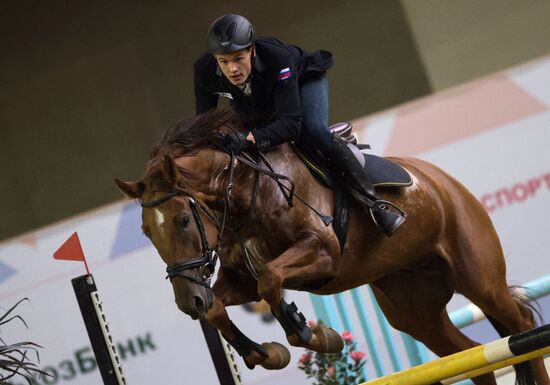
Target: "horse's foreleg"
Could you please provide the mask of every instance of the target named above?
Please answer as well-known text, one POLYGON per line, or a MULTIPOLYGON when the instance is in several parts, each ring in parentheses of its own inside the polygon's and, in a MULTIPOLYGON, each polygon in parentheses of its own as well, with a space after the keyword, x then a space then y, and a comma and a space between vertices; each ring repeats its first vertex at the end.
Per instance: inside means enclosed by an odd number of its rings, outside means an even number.
POLYGON ((225 306, 239 305, 259 299, 256 290, 256 282, 240 275, 229 269, 221 268, 213 290, 215 296, 213 306, 208 312, 206 316, 207 321, 221 332, 224 337, 243 359, 248 367, 251 369, 256 365, 260 365, 267 369, 281 369, 288 365, 290 359, 290 355, 287 348, 280 344, 274 342, 259 344, 251 340, 238 329, 229 318, 225 306))
POLYGON ((277 258, 267 263, 259 273, 258 282, 258 293, 270 306, 273 313, 287 334, 287 339, 291 345, 306 347, 314 351, 330 353, 342 351, 343 341, 337 332, 323 325, 316 325, 311 328, 307 325, 305 318, 297 309, 294 303, 289 304, 284 301, 282 291, 284 285, 289 284, 294 287, 329 278, 333 275, 333 260, 328 252, 320 246, 320 242, 317 236, 312 234, 303 238, 277 258))

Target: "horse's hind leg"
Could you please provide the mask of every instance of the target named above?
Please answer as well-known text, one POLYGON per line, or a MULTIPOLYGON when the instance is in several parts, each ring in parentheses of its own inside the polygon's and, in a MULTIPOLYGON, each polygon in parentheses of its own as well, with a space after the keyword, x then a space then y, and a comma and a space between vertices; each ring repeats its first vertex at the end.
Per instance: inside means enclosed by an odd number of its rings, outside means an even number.
MULTIPOLYGON (((489 281, 484 280, 476 288, 470 287, 458 287, 459 292, 468 298, 479 307, 487 316, 501 337, 526 331, 536 326, 532 310, 524 303, 520 300, 515 298, 508 288, 504 279, 500 279, 496 278, 489 281), (493 284, 487 285, 488 281, 493 284)), ((518 385, 528 385, 532 384, 543 385, 550 385, 550 380, 544 362, 543 358, 538 358, 531 361, 515 365, 517 381, 518 385)))
MULTIPOLYGON (((392 326, 399 330, 407 333, 416 339, 422 342, 432 351, 440 357, 445 356, 480 345, 471 340, 452 324, 445 309, 446 305, 453 294, 453 290, 440 272, 434 271, 417 271, 413 272, 399 272, 370 283, 379 304, 392 326)), ((478 385, 497 385, 493 374, 486 374, 472 380, 478 385)))
MULTIPOLYGON (((456 240, 457 246, 448 248, 459 252, 452 257, 453 269, 448 273, 453 283, 455 290, 465 296, 482 310, 488 317, 495 328, 502 337, 530 330, 536 326, 532 312, 529 307, 514 298, 506 282, 506 271, 503 252, 495 232, 490 230, 492 227, 486 216, 476 217, 470 214, 468 221, 469 225, 464 227, 464 234, 456 240), (483 233, 480 229, 486 229, 483 233)), ((520 385, 536 384, 541 385, 550 385, 550 380, 542 358, 538 358, 527 363, 515 365, 517 382, 520 385)))

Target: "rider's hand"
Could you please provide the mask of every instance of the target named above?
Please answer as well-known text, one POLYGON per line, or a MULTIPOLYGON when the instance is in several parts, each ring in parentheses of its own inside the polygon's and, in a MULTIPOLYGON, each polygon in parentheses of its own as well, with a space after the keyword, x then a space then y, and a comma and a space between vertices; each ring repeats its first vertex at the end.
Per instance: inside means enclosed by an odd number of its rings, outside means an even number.
POLYGON ((238 154, 245 149, 250 148, 255 144, 247 139, 248 132, 233 132, 223 136, 222 143, 225 149, 229 152, 233 152, 234 154, 238 154))

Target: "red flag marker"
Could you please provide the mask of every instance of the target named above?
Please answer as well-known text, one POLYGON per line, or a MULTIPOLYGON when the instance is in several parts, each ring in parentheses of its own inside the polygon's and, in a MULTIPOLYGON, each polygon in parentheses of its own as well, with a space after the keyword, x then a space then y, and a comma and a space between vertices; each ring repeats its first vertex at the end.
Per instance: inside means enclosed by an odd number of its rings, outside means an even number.
POLYGON ((83 261, 88 275, 90 274, 86 259, 83 252, 77 232, 74 232, 59 248, 58 250, 54 252, 54 259, 63 260, 83 261))

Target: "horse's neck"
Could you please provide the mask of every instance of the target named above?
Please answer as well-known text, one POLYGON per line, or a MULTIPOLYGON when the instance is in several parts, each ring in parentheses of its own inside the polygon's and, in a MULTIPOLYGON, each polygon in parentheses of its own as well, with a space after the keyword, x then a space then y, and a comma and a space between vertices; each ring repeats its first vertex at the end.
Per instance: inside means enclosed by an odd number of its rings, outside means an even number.
MULTIPOLYGON (((290 184, 288 180, 280 179, 280 185, 267 175, 262 175, 259 179, 259 189, 255 198, 254 193, 254 176, 255 170, 243 164, 238 165, 242 171, 234 185, 234 192, 232 198, 230 217, 239 227, 242 236, 249 241, 264 249, 267 258, 274 257, 275 249, 268 252, 265 248, 264 239, 269 238, 270 244, 282 247, 291 243, 294 238, 305 231, 322 231, 325 227, 320 220, 311 213, 310 208, 298 201, 302 199, 309 204, 314 204, 315 208, 324 213, 331 213, 330 192, 316 181, 307 168, 287 143, 278 147, 267 155, 267 159, 275 173, 283 175, 293 181, 295 194, 292 202, 288 202, 290 184)), ((261 168, 268 169, 266 165, 262 163, 261 168)))
POLYGON ((176 164, 183 169, 189 170, 194 176, 185 181, 185 184, 200 195, 203 200, 207 203, 211 201, 216 202, 223 198, 224 192, 227 186, 226 174, 229 164, 229 156, 213 149, 206 148, 199 151, 195 154, 191 156, 184 156, 176 159, 176 164))
MULTIPOLYGON (((236 178, 233 182, 234 190, 237 206, 243 208, 247 208, 252 204, 267 204, 276 210, 278 205, 287 205, 285 196, 288 196, 288 191, 283 186, 290 187, 289 181, 284 178, 279 178, 266 175, 261 175, 263 171, 259 171, 241 162, 237 162, 235 173, 236 178), (259 202, 259 197, 255 199, 254 194, 255 173, 259 173, 259 190, 257 194, 266 198, 269 201, 259 202), (252 202, 256 199, 256 203, 252 202)), ((305 181, 303 180, 304 170, 308 172, 305 166, 296 155, 289 144, 284 144, 277 147, 265 156, 266 162, 260 162, 258 166, 269 173, 273 173, 281 175, 290 179, 296 186, 305 181)))
MULTIPOLYGON (((223 209, 225 195, 229 184, 230 164, 230 159, 228 155, 212 149, 203 149, 192 157, 185 157, 175 160, 179 165, 192 170, 199 176, 197 180, 191 182, 192 187, 209 206, 214 209, 223 209)), ((240 214, 239 210, 249 206, 253 197, 254 183, 256 170, 242 162, 235 160, 232 184, 231 206, 237 209, 236 216, 240 214)), ((288 144, 282 144, 266 155, 267 160, 275 173, 281 174, 293 179, 296 184, 301 183, 299 175, 303 175, 301 168, 305 168, 288 144)), ((270 177, 263 176, 260 188, 266 187, 278 191, 277 196, 283 197, 276 184, 270 177)), ((266 164, 260 164, 263 169, 269 170, 266 164)), ((286 186, 289 183, 282 181, 286 186)))
MULTIPOLYGON (((269 153, 267 157, 270 164, 274 169, 275 172, 286 176, 294 180, 295 179, 302 175, 302 171, 306 169, 306 167, 296 154, 288 142, 279 146, 276 151, 269 153)), ((295 182, 300 182, 296 180, 295 182)))

